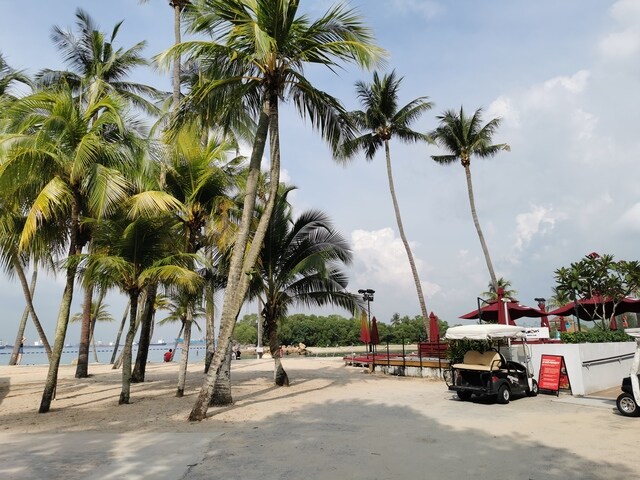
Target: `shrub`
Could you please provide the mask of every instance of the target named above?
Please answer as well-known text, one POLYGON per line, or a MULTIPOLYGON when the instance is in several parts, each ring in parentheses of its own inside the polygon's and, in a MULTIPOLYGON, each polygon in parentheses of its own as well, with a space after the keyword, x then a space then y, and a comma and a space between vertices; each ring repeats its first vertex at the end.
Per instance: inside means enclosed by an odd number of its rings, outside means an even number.
POLYGON ((624 342, 633 341, 632 337, 622 331, 613 331, 607 330, 594 329, 578 332, 561 332, 561 340, 565 343, 573 344, 582 343, 594 343, 617 342, 624 342))

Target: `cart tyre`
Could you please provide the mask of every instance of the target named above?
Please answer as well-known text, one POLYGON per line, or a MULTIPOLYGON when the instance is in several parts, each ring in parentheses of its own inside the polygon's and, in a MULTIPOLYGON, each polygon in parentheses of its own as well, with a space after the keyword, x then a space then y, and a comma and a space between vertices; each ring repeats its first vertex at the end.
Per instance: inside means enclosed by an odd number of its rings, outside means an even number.
POLYGON ((503 384, 499 387, 497 395, 497 403, 502 404, 508 404, 510 400, 511 392, 508 386, 503 384))
POLYGON ((619 395, 616 401, 617 408, 623 416, 632 417, 636 417, 640 416, 640 410, 637 403, 634 398, 631 394, 625 392, 619 395))
POLYGON ((471 399, 472 395, 472 392, 468 391, 457 391, 457 395, 459 399, 463 401, 467 401, 471 399))
POLYGON ((538 395, 539 391, 539 389, 537 381, 534 378, 532 381, 532 387, 531 389, 527 388, 527 392, 526 392, 529 397, 534 397, 538 395))

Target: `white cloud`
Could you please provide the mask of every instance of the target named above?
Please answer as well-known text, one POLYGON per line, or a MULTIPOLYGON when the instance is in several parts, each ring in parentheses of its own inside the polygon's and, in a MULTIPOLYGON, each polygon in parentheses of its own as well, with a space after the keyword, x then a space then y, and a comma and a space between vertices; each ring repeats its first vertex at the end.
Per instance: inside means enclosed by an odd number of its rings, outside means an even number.
POLYGON ((640 3, 636 0, 620 0, 611 7, 610 14, 613 19, 619 24, 618 29, 607 34, 601 37, 598 43, 598 48, 600 52, 605 58, 613 60, 625 60, 637 56, 640 51, 640 3))
POLYGON ((640 232, 640 203, 636 203, 625 211, 616 222, 616 226, 624 231, 627 231, 632 233, 636 233, 640 232))
MULTIPOLYGON (((368 289, 367 285, 384 285, 387 290, 415 292, 413 278, 404 246, 400 238, 396 238, 392 228, 385 228, 376 231, 354 230, 351 235, 357 273, 354 280, 368 289)), ((425 296, 430 296, 440 291, 440 286, 421 280, 425 269, 423 263, 415 254, 416 243, 410 242, 410 244, 425 296)))
POLYGON ((521 251, 529 245, 535 235, 543 235, 553 229, 556 221, 563 216, 555 213, 552 208, 548 207, 534 205, 529 212, 521 213, 516 216, 516 227, 514 247, 517 251, 521 251))
POLYGON ((619 22, 625 24, 631 23, 640 24, 640 3, 636 0, 620 0, 611 7, 611 16, 619 22))

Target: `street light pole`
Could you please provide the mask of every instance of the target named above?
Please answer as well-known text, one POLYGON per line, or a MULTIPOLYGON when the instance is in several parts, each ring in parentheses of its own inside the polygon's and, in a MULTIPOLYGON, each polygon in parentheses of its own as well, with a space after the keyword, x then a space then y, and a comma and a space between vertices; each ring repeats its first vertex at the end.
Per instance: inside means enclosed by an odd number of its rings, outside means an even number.
POLYGON ((371 289, 361 289, 357 291, 362 295, 363 300, 367 302, 368 319, 369 339, 370 339, 369 346, 369 351, 372 352, 371 331, 371 321, 370 308, 370 304, 374 299, 374 295, 375 291, 371 289))

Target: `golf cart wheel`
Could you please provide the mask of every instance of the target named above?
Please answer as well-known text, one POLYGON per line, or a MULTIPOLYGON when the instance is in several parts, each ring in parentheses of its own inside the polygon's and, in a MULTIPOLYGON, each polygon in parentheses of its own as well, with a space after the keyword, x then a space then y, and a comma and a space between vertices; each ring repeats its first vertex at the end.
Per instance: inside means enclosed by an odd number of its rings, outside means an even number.
POLYGON ((503 384, 500 387, 497 394, 497 403, 502 404, 508 404, 510 400, 511 392, 508 386, 503 384))
POLYGON ((634 398, 631 394, 625 392, 619 395, 616 401, 617 408, 623 416, 632 417, 636 417, 640 416, 640 410, 634 398))
POLYGON ((472 392, 468 391, 457 391, 457 395, 460 400, 465 401, 469 401, 472 396, 472 392))
POLYGON ((539 389, 537 381, 534 378, 532 381, 532 388, 527 388, 527 392, 526 392, 529 397, 534 397, 538 395, 539 389))

